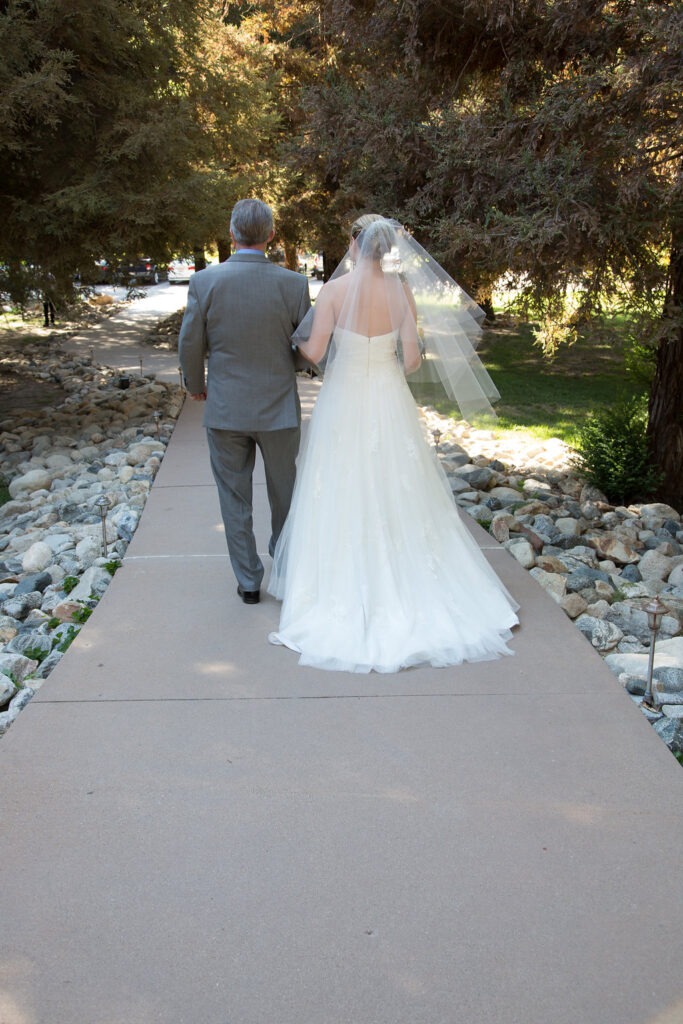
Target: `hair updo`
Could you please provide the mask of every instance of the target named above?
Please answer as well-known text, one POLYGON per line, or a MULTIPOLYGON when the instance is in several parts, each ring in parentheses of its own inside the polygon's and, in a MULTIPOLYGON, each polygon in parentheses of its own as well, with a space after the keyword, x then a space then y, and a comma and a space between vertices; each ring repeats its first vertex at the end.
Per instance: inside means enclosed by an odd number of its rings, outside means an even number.
POLYGON ((392 222, 377 214, 365 214, 358 218, 351 227, 351 238, 355 240, 360 250, 361 258, 368 258, 379 261, 390 255, 398 240, 397 234, 392 222))

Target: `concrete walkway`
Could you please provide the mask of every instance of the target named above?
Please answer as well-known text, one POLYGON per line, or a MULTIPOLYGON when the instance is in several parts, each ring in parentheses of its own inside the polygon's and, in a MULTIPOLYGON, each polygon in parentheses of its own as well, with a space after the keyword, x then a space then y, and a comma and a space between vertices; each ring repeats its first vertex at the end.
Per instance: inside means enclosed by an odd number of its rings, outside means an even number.
MULTIPOLYGON (((417 669, 390 676, 325 673, 298 666, 295 654, 266 643, 279 615, 272 598, 249 608, 238 599, 228 562, 198 405, 187 402, 124 563, 78 640, 0 743, 0 1024, 681 1024, 683 1017, 681 853, 683 777, 680 767, 588 643, 535 582, 474 523, 470 526, 502 579, 523 606, 512 659, 448 669, 417 669)), ((267 539, 265 488, 261 477, 256 488, 256 527, 262 549, 267 539)), ((316 385, 305 382, 305 405, 311 405, 316 385)))

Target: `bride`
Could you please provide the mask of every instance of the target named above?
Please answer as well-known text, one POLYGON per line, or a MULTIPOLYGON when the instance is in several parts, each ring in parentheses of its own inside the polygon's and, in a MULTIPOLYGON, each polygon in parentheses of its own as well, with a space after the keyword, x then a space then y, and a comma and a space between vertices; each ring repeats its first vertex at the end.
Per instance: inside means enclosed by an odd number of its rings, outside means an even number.
POLYGON ((321 291, 314 308, 293 337, 306 358, 317 365, 326 357, 325 376, 301 455, 290 513, 276 547, 268 591, 283 602, 279 627, 268 639, 300 653, 300 664, 331 670, 392 672, 422 663, 440 667, 512 654, 507 646, 518 608, 462 523, 443 470, 428 442, 405 375, 440 381, 465 415, 491 410, 489 399, 498 395, 473 349, 482 312, 397 222, 367 214, 353 225, 348 258, 321 291))

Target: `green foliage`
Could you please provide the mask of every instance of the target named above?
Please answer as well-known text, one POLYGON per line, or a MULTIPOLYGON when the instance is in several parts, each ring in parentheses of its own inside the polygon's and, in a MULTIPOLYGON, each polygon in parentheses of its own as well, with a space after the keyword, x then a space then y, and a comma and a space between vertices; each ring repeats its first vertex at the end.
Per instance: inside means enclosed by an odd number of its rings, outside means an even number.
POLYGON ((73 612, 71 617, 73 622, 81 624, 85 623, 89 619, 92 614, 93 609, 86 607, 82 607, 73 612))
POLYGON ((62 590, 67 594, 71 593, 76 587, 79 583, 79 579, 74 576, 66 576, 62 582, 62 590))
POLYGON ((542 3, 511 4, 503 0, 453 2, 376 0, 368 4, 325 4, 318 48, 320 67, 291 158, 310 188, 305 204, 320 224, 320 239, 348 225, 359 211, 373 210, 398 217, 480 303, 489 304, 494 285, 506 274, 517 287, 519 312, 538 323, 537 342, 548 352, 577 337, 585 324, 615 305, 633 316, 647 313, 650 325, 639 341, 657 351, 660 369, 651 379, 650 442, 663 474, 664 501, 683 503, 683 425, 680 420, 683 383, 683 193, 680 187, 680 97, 683 92, 683 20, 676 0, 644 0, 628 4, 542 3), (662 321, 673 327, 670 346, 661 333, 662 321))
POLYGON ((47 628, 51 631, 57 628, 62 624, 62 620, 56 617, 50 617, 47 622, 47 628))
POLYGON ((23 652, 24 656, 39 663, 43 661, 47 656, 48 652, 40 647, 28 647, 23 652))
POLYGON ((69 625, 66 631, 57 645, 56 649, 64 654, 78 634, 79 630, 75 625, 69 625))
POLYGON ((117 559, 112 560, 108 561, 104 564, 104 567, 111 576, 114 576, 116 572, 121 566, 121 561, 117 559))
POLYGON ((610 500, 624 504, 649 497, 659 484, 659 474, 653 463, 648 447, 646 433, 646 413, 642 400, 632 399, 590 416, 578 434, 576 467, 589 483, 593 484, 603 491, 610 500))
MULTIPOLYGON (((574 345, 560 347, 553 358, 545 357, 536 342, 529 325, 515 323, 502 315, 492 327, 486 325, 478 351, 502 397, 494 406, 498 419, 493 428, 497 433, 522 432, 545 440, 556 436, 572 446, 587 416, 596 409, 604 408, 619 400, 643 395, 642 386, 627 377, 623 339, 625 328, 621 321, 609 324, 603 333, 580 333, 574 345)), ((422 404, 435 406, 440 413, 458 418, 459 413, 447 399, 438 399, 438 389, 423 384, 418 399, 422 404)))
POLYGON ((224 24, 212 0, 178 0, 160 5, 133 0, 45 0, 0 5, 0 122, 0 176, 2 180, 0 258, 18 302, 26 301, 26 279, 39 269, 54 296, 67 292, 77 268, 87 269, 94 258, 147 255, 159 260, 227 233, 227 213, 238 194, 249 191, 262 174, 263 151, 278 123, 270 97, 277 81, 267 46, 257 46, 246 31, 224 24))
POLYGON ((9 491, 9 487, 4 478, 0 477, 0 507, 12 499, 9 491))

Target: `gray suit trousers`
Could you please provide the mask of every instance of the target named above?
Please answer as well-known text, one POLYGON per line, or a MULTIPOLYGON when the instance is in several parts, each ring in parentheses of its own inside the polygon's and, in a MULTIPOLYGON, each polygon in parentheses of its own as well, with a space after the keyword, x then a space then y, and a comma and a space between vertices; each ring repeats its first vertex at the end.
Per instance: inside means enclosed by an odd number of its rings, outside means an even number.
POLYGON ((265 568, 259 556, 253 530, 253 495, 252 478, 257 445, 264 460, 267 491, 271 512, 271 535, 268 552, 272 555, 289 510, 295 481, 296 461, 300 438, 300 426, 278 430, 249 432, 206 428, 212 469, 217 486, 231 564, 239 584, 246 592, 260 589, 265 568))

